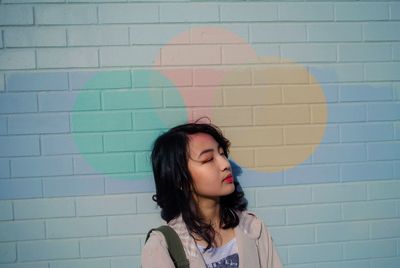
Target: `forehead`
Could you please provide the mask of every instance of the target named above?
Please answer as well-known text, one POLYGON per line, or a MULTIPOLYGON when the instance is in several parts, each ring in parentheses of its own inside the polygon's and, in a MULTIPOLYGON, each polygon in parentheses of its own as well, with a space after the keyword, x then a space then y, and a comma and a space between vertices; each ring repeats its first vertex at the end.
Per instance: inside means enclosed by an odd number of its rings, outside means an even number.
POLYGON ((189 136, 189 145, 190 151, 197 151, 205 149, 214 148, 219 146, 219 145, 215 139, 210 135, 205 133, 198 133, 190 135, 189 136))

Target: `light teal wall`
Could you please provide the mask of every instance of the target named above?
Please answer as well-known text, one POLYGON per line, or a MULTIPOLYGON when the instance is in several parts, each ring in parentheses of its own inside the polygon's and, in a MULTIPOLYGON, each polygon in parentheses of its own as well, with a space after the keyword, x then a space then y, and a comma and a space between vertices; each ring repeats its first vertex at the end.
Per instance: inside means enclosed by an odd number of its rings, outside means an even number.
MULTIPOLYGON (((258 128, 256 112, 260 105, 268 103, 269 99, 255 99, 250 105, 243 90, 243 106, 240 101, 231 105, 228 100, 231 88, 251 86, 254 73, 240 75, 238 80, 226 81, 219 95, 208 95, 212 73, 203 81, 192 67, 198 64, 215 67, 237 60, 242 55, 227 56, 238 40, 216 41, 204 46, 197 62, 178 63, 170 68, 179 70, 176 79, 169 79, 156 68, 165 66, 165 48, 168 43, 189 47, 195 40, 193 36, 179 34, 201 26, 224 30, 238 37, 259 56, 292 61, 305 68, 316 78, 324 93, 328 113, 323 136, 318 147, 308 158, 286 170, 268 172, 252 167, 243 167, 239 179, 244 187, 250 207, 269 227, 286 268, 328 268, 339 267, 400 268, 400 3, 395 1, 305 1, 301 2, 265 1, 209 1, 192 3, 188 1, 130 1, 0 0, 0 268, 50 268, 83 267, 117 268, 140 267, 140 254, 146 231, 161 224, 159 211, 151 200, 153 188, 148 156, 152 141, 164 128, 186 121, 188 114, 198 115, 213 108, 225 115, 215 119, 225 129, 245 128, 249 117, 258 128), (192 97, 188 102, 185 92, 192 97)), ((170 62, 193 58, 178 50, 170 62)), ((312 111, 317 107, 310 102, 307 107, 312 111)), ((206 43, 215 37, 205 36, 206 43)), ((252 156, 257 161, 257 151, 252 156)))

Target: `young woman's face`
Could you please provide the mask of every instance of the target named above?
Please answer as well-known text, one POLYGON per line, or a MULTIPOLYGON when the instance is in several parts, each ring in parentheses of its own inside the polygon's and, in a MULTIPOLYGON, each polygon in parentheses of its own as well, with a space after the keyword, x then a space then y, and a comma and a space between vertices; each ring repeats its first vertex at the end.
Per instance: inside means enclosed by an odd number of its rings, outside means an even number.
POLYGON ((202 198, 213 199, 227 195, 233 192, 235 188, 230 163, 224 154, 223 150, 211 135, 204 133, 198 133, 189 136, 189 151, 188 168, 193 180, 193 191, 198 200, 202 198))

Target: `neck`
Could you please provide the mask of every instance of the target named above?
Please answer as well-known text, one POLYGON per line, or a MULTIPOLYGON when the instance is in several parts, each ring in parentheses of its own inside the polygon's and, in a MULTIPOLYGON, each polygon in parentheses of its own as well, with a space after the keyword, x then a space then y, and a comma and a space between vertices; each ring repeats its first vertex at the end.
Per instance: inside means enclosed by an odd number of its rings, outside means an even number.
POLYGON ((218 200, 212 199, 202 199, 198 200, 198 207, 201 214, 204 217, 205 221, 211 223, 211 225, 218 228, 220 224, 220 209, 219 198, 218 200))

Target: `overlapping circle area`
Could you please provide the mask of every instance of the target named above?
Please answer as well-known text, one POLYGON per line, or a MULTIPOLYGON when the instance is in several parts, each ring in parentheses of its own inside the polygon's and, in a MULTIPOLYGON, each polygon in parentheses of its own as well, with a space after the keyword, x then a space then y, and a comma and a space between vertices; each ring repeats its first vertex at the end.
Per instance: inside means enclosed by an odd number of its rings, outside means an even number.
POLYGON ((148 157, 151 146, 156 136, 163 131, 177 124, 207 117, 222 130, 231 143, 231 160, 242 168, 263 172, 280 172, 298 165, 309 159, 323 138, 327 121, 327 108, 326 99, 322 87, 306 66, 281 58, 277 55, 270 56, 258 55, 252 45, 238 35, 222 27, 208 26, 204 27, 198 26, 178 34, 160 49, 160 54, 156 55, 151 68, 131 70, 133 79, 131 88, 110 89, 104 88, 104 84, 112 83, 113 77, 102 73, 94 74, 83 86, 101 92, 102 110, 96 111, 84 111, 90 101, 81 94, 77 96, 72 116, 72 131, 77 148, 85 148, 87 141, 87 133, 102 135, 103 153, 87 153, 80 149, 81 155, 92 169, 99 173, 106 174, 111 176, 138 179, 151 172, 148 157), (97 120, 100 125, 92 124, 93 128, 87 126, 89 120, 97 120), (121 128, 103 128, 100 126, 121 125, 121 128))

